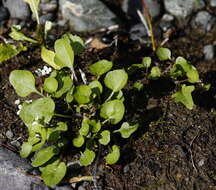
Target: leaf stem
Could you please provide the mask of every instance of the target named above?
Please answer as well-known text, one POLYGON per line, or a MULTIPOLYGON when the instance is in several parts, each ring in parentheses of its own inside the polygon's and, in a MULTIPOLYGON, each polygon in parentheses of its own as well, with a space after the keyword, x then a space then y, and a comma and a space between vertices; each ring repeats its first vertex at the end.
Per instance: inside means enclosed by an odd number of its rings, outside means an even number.
POLYGON ((67 115, 59 114, 58 113, 54 113, 54 116, 56 116, 64 118, 69 118, 70 120, 71 116, 67 115))
POLYGON ((106 102, 109 101, 111 99, 115 92, 113 91, 112 91, 108 98, 104 101, 106 102))

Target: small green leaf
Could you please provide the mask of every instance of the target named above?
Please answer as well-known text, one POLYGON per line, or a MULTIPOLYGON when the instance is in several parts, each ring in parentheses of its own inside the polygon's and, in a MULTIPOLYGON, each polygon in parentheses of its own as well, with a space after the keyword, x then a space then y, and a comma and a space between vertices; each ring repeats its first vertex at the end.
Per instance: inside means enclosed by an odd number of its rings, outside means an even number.
POLYGON ((53 100, 49 97, 44 97, 46 98, 42 98, 35 100, 30 104, 28 104, 24 103, 20 112, 20 116, 23 121, 26 125, 28 125, 32 124, 34 120, 38 120, 43 119, 44 121, 44 122, 48 123, 51 119, 54 113, 55 108, 55 104, 53 100))
POLYGON ((107 102, 106 102, 101 106, 100 115, 103 118, 107 120, 108 118, 112 124, 116 124, 121 121, 124 115, 125 109, 124 105, 121 100, 112 100, 107 102))
POLYGON ((18 43, 18 46, 17 46, 10 44, 6 44, 0 43, 0 62, 6 61, 7 60, 19 54, 20 52, 28 50, 27 49, 27 47, 23 46, 23 44, 22 43, 18 43))
POLYGON ((78 55, 84 51, 85 47, 84 41, 79 37, 80 36, 70 34, 66 34, 62 37, 68 38, 71 42, 72 47, 74 51, 74 54, 77 55, 78 55))
POLYGON ((74 88, 72 88, 67 92, 66 97, 65 99, 67 103, 71 103, 73 101, 74 97, 73 96, 74 88))
POLYGON ((56 92, 56 91, 58 88, 58 82, 55 78, 51 77, 49 77, 45 79, 44 84, 44 90, 49 93, 51 93, 56 92))
POLYGON ((93 93, 97 96, 100 96, 98 95, 102 94, 103 90, 103 88, 101 84, 98 80, 93 80, 95 81, 90 82, 88 86, 90 87, 93 93))
POLYGON ((101 135, 101 138, 99 139, 99 143, 105 145, 107 145, 110 141, 110 131, 106 130, 102 131, 100 135, 101 135))
POLYGON ((157 79, 161 76, 161 72, 159 67, 155 66, 153 67, 152 67, 151 71, 148 77, 153 80, 157 79))
POLYGON ((25 141, 22 145, 20 153, 20 156, 23 158, 27 158, 31 152, 32 150, 32 145, 30 143, 26 142, 25 141))
POLYGON ((192 67, 190 71, 187 72, 186 76, 188 77, 188 81, 191 83, 195 83, 199 81, 199 74, 197 70, 193 67, 192 67))
POLYGON ((159 48, 156 50, 156 54, 161 61, 165 61, 171 59, 171 51, 167 48, 159 48))
POLYGON ((47 165, 42 169, 42 173, 41 176, 46 185, 51 186, 57 185, 64 177, 66 173, 67 167, 65 163, 64 162, 60 162, 60 160, 57 160, 52 163, 47 165))
POLYGON ((145 68, 149 68, 151 65, 151 61, 152 63, 151 57, 144 57, 142 60, 142 64, 144 67, 145 68))
POLYGON ((69 41, 69 40, 63 38, 55 41, 55 43, 54 48, 56 53, 54 58, 55 64, 62 68, 64 67, 73 68, 74 60, 74 53, 69 41))
POLYGON ((78 148, 79 148, 84 144, 85 140, 85 138, 81 135, 77 136, 77 137, 72 140, 74 141, 72 141, 74 146, 78 148))
POLYGON ((34 152, 38 150, 45 144, 47 135, 47 131, 44 126, 36 122, 28 126, 28 130, 29 134, 28 143, 32 145, 32 150, 30 151, 34 152))
POLYGON ((57 92, 56 92, 52 95, 57 98, 59 98, 64 94, 69 91, 70 91, 73 85, 73 81, 72 81, 70 76, 66 76, 59 74, 56 78, 58 82, 58 88, 57 92))
POLYGON ((138 91, 142 90, 144 85, 140 82, 135 82, 133 85, 133 87, 137 89, 138 91))
POLYGON ((95 122, 97 121, 95 120, 89 120, 89 122, 88 122, 91 127, 92 127, 91 131, 92 133, 96 133, 100 131, 101 127, 101 125, 100 121, 95 122))
POLYGON ((139 125, 139 124, 130 125, 128 122, 124 122, 121 126, 121 128, 117 130, 114 131, 115 133, 118 132, 120 133, 122 138, 129 138, 131 135, 133 133, 138 129, 139 125))
POLYGON ((55 64, 54 60, 55 54, 53 51, 47 49, 43 46, 41 49, 41 57, 43 61, 52 67, 57 70, 59 70, 62 68, 56 64, 55 64))
POLYGON ((59 139, 61 132, 67 131, 68 128, 66 123, 64 122, 59 122, 58 121, 57 126, 50 128, 47 129, 47 137, 48 141, 55 142, 59 139))
POLYGON ((120 151, 118 146, 117 145, 113 145, 112 148, 112 152, 108 154, 105 158, 107 164, 114 164, 119 160, 120 156, 120 151))
POLYGON ((89 123, 88 125, 89 119, 85 118, 82 120, 81 127, 79 130, 79 134, 83 136, 87 136, 89 132, 89 123))
POLYGON ((32 43, 39 43, 37 41, 24 35, 23 33, 18 31, 16 27, 12 27, 12 30, 10 34, 8 35, 15 40, 20 41, 28 41, 32 43))
POLYGON ((80 164, 83 166, 88 166, 89 165, 94 161, 95 157, 95 153, 92 151, 88 149, 87 148, 81 156, 80 159, 80 164))
POLYGON ((81 85, 77 86, 74 93, 74 97, 77 102, 77 103, 81 104, 85 104, 90 102, 91 98, 91 94, 92 92, 90 87, 86 85, 81 85))
POLYGON ((116 92, 122 89, 127 84, 128 76, 126 72, 122 69, 118 69, 120 70, 116 70, 108 72, 105 77, 104 82, 106 86, 107 87, 113 91, 114 92, 116 92))
POLYGON ((89 69, 91 73, 92 74, 98 77, 102 75, 107 72, 112 68, 113 64, 112 62, 105 60, 101 60, 93 64, 89 67, 89 69))
POLYGON ((36 16, 37 24, 40 24, 39 20, 38 11, 40 0, 24 0, 25 2, 29 4, 31 10, 34 16, 35 18, 36 16))
POLYGON ((40 151, 36 153, 35 158, 32 163, 33 168, 34 167, 37 167, 42 165, 46 163, 48 161, 55 155, 59 153, 59 149, 55 146, 53 145, 51 146, 50 146, 40 150, 40 151))
POLYGON ((37 93, 37 91, 35 87, 35 79, 33 75, 30 71, 20 70, 14 70, 10 73, 9 80, 10 82, 15 89, 17 94, 22 97, 25 97, 29 95, 34 92, 37 93))
POLYGON ((171 97, 175 99, 175 101, 180 102, 186 106, 189 110, 192 110, 194 105, 194 104, 191 93, 194 91, 195 87, 193 85, 191 86, 182 85, 182 86, 181 90, 172 95, 173 96, 171 97))

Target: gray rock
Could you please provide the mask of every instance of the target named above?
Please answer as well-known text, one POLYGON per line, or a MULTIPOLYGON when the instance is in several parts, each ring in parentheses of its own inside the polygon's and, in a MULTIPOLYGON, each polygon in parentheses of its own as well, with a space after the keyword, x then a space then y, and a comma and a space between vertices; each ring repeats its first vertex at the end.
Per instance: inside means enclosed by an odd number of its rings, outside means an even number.
POLYGON ((49 2, 44 2, 40 4, 40 11, 48 13, 46 12, 53 12, 57 9, 58 5, 56 0, 53 0, 49 2))
MULTIPOLYGON (((137 14, 137 9, 142 11, 143 13, 143 8, 140 0, 124 0, 122 4, 122 8, 124 12, 128 14, 128 15, 133 17, 137 19, 139 18, 137 14)), ((156 17, 160 15, 161 8, 160 4, 158 0, 145 0, 145 2, 148 7, 151 17, 155 18, 156 17)))
POLYGON ((74 31, 80 32, 84 32, 91 31, 102 28, 107 27, 114 25, 118 23, 117 18, 101 1, 97 0, 78 0, 80 1, 74 0, 59 0, 59 8, 61 12, 64 19, 69 21, 69 23, 71 27, 74 31))
POLYGON ((30 17, 30 10, 27 4, 28 3, 26 3, 22 0, 2 0, 3 4, 3 6, 7 8, 10 14, 11 18, 16 18, 22 20, 28 20, 30 17))
POLYGON ((161 29, 165 32, 170 28, 172 27, 172 22, 174 21, 174 17, 172 15, 168 14, 164 14, 159 24, 161 29))
POLYGON ((206 5, 205 4, 203 0, 198 0, 200 1, 194 0, 164 0, 164 3, 166 11, 174 16, 179 19, 183 19, 189 16, 192 12, 202 8, 206 5))
POLYGON ((8 130, 5 134, 8 139, 12 139, 14 135, 13 134, 11 130, 8 130))
POLYGON ((216 7, 216 0, 210 0, 210 6, 215 7, 216 7))
POLYGON ((78 187, 78 190, 86 190, 86 188, 85 187, 81 185, 81 186, 78 187))
POLYGON ((45 24, 46 21, 53 21, 55 17, 53 13, 48 13, 46 14, 45 14, 41 16, 40 17, 39 19, 41 24, 45 24))
POLYGON ((0 189, 3 190, 49 190, 49 188, 44 185, 43 184, 38 178, 36 178, 29 176, 25 175, 24 172, 31 169, 31 165, 24 159, 21 158, 16 154, 2 147, 0 147, 0 189))
POLYGON ((6 8, 4 7, 0 7, 0 21, 3 21, 8 19, 9 18, 9 14, 6 8))
POLYGON ((193 28, 199 28, 203 30, 204 31, 210 31, 216 19, 206 11, 201 11, 197 13, 195 17, 192 21, 192 24, 193 28))
POLYGON ((57 190, 73 190, 73 188, 71 186, 67 185, 63 186, 58 186, 54 189, 57 190))
POLYGON ((214 58, 214 46, 210 44, 211 45, 208 45, 204 46, 203 51, 204 55, 206 60, 210 60, 214 58))

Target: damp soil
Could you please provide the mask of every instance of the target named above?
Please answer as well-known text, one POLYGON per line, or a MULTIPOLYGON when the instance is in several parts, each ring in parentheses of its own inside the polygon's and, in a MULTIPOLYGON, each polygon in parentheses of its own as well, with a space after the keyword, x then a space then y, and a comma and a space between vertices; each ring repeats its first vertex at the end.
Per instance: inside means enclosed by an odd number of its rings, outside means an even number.
MULTIPOLYGON (((106 151, 102 149, 97 162, 91 166, 83 169, 82 175, 94 175, 98 176, 97 185, 102 187, 103 190, 208 190, 216 190, 216 125, 215 111, 216 105, 216 67, 215 60, 204 61, 203 49, 203 45, 215 43, 216 33, 215 29, 206 34, 201 33, 188 28, 184 29, 180 29, 176 29, 165 46, 171 49, 174 56, 183 56, 189 60, 196 66, 200 73, 201 78, 203 82, 213 84, 208 92, 197 91, 192 94, 196 105, 192 111, 188 110, 182 105, 173 101, 170 96, 175 88, 175 84, 167 78, 149 82, 142 79, 143 73, 133 74, 130 77, 130 83, 137 81, 143 82, 145 88, 140 91, 134 91, 129 87, 125 89, 126 113, 125 120, 131 121, 137 119, 142 120, 142 124, 139 129, 131 138, 126 141, 122 140, 118 143, 122 146, 121 157, 117 164, 109 166, 104 164, 103 155, 106 151)), ((18 98, 8 81, 9 73, 15 69, 26 69, 34 71, 38 68, 41 68, 44 64, 40 58, 40 48, 32 48, 27 51, 22 53, 14 58, 0 64, 0 139, 1 145, 18 153, 18 148, 11 144, 11 141, 18 140, 21 144, 27 137, 27 132, 26 128, 15 112, 19 110, 14 103, 18 98), (9 129, 15 136, 11 139, 7 138, 6 133, 9 129)), ((108 59, 113 61, 116 68, 127 68, 132 64, 140 62, 143 56, 153 55, 151 49, 142 44, 132 42, 124 35, 119 35, 119 42, 117 46, 114 44, 102 49, 88 48, 81 56, 76 58, 76 64, 86 72, 88 65, 100 59, 108 59)), ((89 190, 95 189, 93 183, 89 183, 86 187, 89 190)), ((41 83, 41 79, 37 78, 37 84, 41 83)), ((60 29, 56 38, 63 32, 60 29)), ((158 39, 158 43, 163 40, 158 39)))

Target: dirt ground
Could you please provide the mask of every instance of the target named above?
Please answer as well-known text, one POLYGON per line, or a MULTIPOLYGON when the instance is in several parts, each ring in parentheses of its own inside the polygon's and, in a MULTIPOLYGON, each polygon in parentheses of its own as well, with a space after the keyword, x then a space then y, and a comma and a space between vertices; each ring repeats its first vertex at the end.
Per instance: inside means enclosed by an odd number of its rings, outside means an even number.
MULTIPOLYGON (((193 93, 196 106, 192 111, 188 110, 182 105, 173 101, 170 96, 174 89, 175 85, 173 82, 165 78, 155 81, 146 83, 140 79, 145 85, 143 90, 139 91, 134 91, 129 88, 125 90, 126 106, 128 111, 125 118, 127 120, 137 119, 142 120, 142 125, 136 133, 128 140, 123 140, 119 143, 122 147, 121 158, 117 164, 110 166, 106 166, 102 158, 103 152, 103 148, 98 162, 92 166, 87 167, 83 171, 83 175, 92 175, 92 171, 97 167, 96 175, 99 176, 97 183, 104 190, 212 190, 216 190, 216 120, 215 115, 216 101, 215 97, 216 93, 216 65, 215 60, 205 61, 202 49, 204 45, 214 43, 216 38, 216 31, 214 28, 211 32, 204 35, 187 28, 182 28, 175 31, 168 42, 165 46, 171 49, 175 57, 181 55, 190 60, 192 64, 196 66, 200 73, 202 81, 213 85, 208 92, 197 91, 193 93)), ((4 63, 0 63, 0 141, 2 145, 17 152, 17 148, 10 144, 10 140, 5 135, 8 130, 11 130, 18 141, 23 142, 27 136, 26 128, 17 115, 17 108, 14 102, 18 98, 8 81, 8 77, 10 72, 15 69, 25 69, 34 70, 43 65, 40 55, 39 49, 33 48, 4 63)), ((115 67, 122 67, 126 68, 130 65, 136 63, 141 60, 142 56, 146 56, 151 55, 151 51, 143 45, 131 43, 122 38, 117 47, 113 46, 106 48, 102 50, 88 49, 81 57, 77 58, 77 65, 82 66, 85 72, 87 65, 103 58, 111 60, 115 63, 115 67)), ((130 81, 137 81, 142 74, 135 76, 131 75, 130 81)), ((91 182, 87 187, 88 190, 93 190, 93 185, 91 182)))

